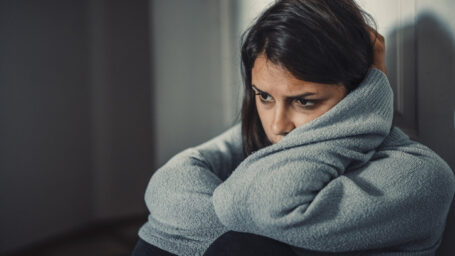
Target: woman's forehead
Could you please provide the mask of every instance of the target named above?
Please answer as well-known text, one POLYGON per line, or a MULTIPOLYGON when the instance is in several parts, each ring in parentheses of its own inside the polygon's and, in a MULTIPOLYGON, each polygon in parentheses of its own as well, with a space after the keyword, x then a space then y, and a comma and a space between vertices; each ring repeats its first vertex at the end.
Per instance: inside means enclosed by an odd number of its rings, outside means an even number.
POLYGON ((270 61, 265 57, 261 55, 255 61, 252 71, 252 85, 259 89, 268 93, 274 93, 291 96, 307 92, 317 93, 329 89, 330 85, 304 81, 297 78, 285 68, 270 61))

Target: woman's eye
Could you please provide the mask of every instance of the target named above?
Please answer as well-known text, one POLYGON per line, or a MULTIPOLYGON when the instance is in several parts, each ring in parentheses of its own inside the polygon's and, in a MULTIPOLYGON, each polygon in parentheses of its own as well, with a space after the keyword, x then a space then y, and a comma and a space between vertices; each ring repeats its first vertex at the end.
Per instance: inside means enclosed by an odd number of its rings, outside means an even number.
POLYGON ((307 108, 311 108, 315 106, 316 102, 315 100, 309 100, 302 98, 296 100, 298 104, 302 107, 307 108))
POLYGON ((270 102, 271 100, 271 96, 265 93, 264 93, 259 92, 255 94, 258 95, 259 95, 260 99, 265 102, 270 102))

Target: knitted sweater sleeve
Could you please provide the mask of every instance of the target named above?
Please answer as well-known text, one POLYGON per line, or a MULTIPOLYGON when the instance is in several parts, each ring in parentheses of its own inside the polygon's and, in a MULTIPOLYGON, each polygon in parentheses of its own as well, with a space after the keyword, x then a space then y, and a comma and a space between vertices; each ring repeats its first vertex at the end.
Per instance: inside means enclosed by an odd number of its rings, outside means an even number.
POLYGON ((278 155, 265 156, 245 172, 232 175, 229 180, 218 187, 213 197, 216 212, 222 223, 232 230, 267 236, 299 248, 324 252, 345 252, 379 250, 387 248, 396 252, 411 251, 431 254, 439 245, 449 208, 454 194, 455 180, 451 170, 446 163, 430 150, 422 145, 410 144, 397 148, 384 149, 374 155, 367 164, 359 168, 348 169, 342 175, 337 162, 310 162, 305 169, 298 168, 303 161, 286 158, 275 159, 278 155))
MULTIPOLYGON (((227 230, 219 221, 215 214, 211 200, 214 189, 225 179, 241 160, 242 152, 240 129, 240 123, 211 140, 198 146, 187 149, 174 156, 153 174, 146 189, 145 202, 150 213, 147 228, 142 231, 148 230, 142 237, 150 243, 159 245, 172 243, 167 250, 175 249, 183 241, 195 241, 191 243, 186 243, 193 246, 194 251, 200 251, 205 246, 227 230)), ((178 252, 191 250, 185 247, 178 252)))

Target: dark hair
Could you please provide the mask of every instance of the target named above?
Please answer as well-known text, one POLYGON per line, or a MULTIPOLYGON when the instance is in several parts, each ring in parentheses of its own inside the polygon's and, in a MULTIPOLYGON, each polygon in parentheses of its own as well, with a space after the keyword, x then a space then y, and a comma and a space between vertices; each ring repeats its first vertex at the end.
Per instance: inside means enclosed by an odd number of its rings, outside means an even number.
POLYGON ((242 127, 243 152, 245 157, 257 150, 271 144, 267 138, 263 128, 256 109, 254 92, 251 87, 252 69, 256 58, 262 54, 274 64, 282 66, 297 78, 302 80, 320 83, 335 84, 341 83, 346 87, 348 92, 354 90, 363 79, 373 62, 373 44, 370 39, 368 22, 373 20, 369 15, 361 10, 353 0, 281 0, 272 5, 261 14, 254 23, 242 36, 241 61, 242 74, 244 81, 244 96, 241 113, 242 127))

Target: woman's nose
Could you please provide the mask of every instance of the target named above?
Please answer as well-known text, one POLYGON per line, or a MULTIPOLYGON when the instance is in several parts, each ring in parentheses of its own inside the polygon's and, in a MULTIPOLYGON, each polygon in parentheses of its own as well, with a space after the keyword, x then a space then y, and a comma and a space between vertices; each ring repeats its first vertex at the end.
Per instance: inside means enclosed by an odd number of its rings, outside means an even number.
POLYGON ((272 125, 272 131, 275 135, 279 135, 284 136, 290 132, 295 128, 295 126, 291 119, 289 118, 289 114, 286 109, 285 107, 277 107, 275 111, 274 118, 272 125))

